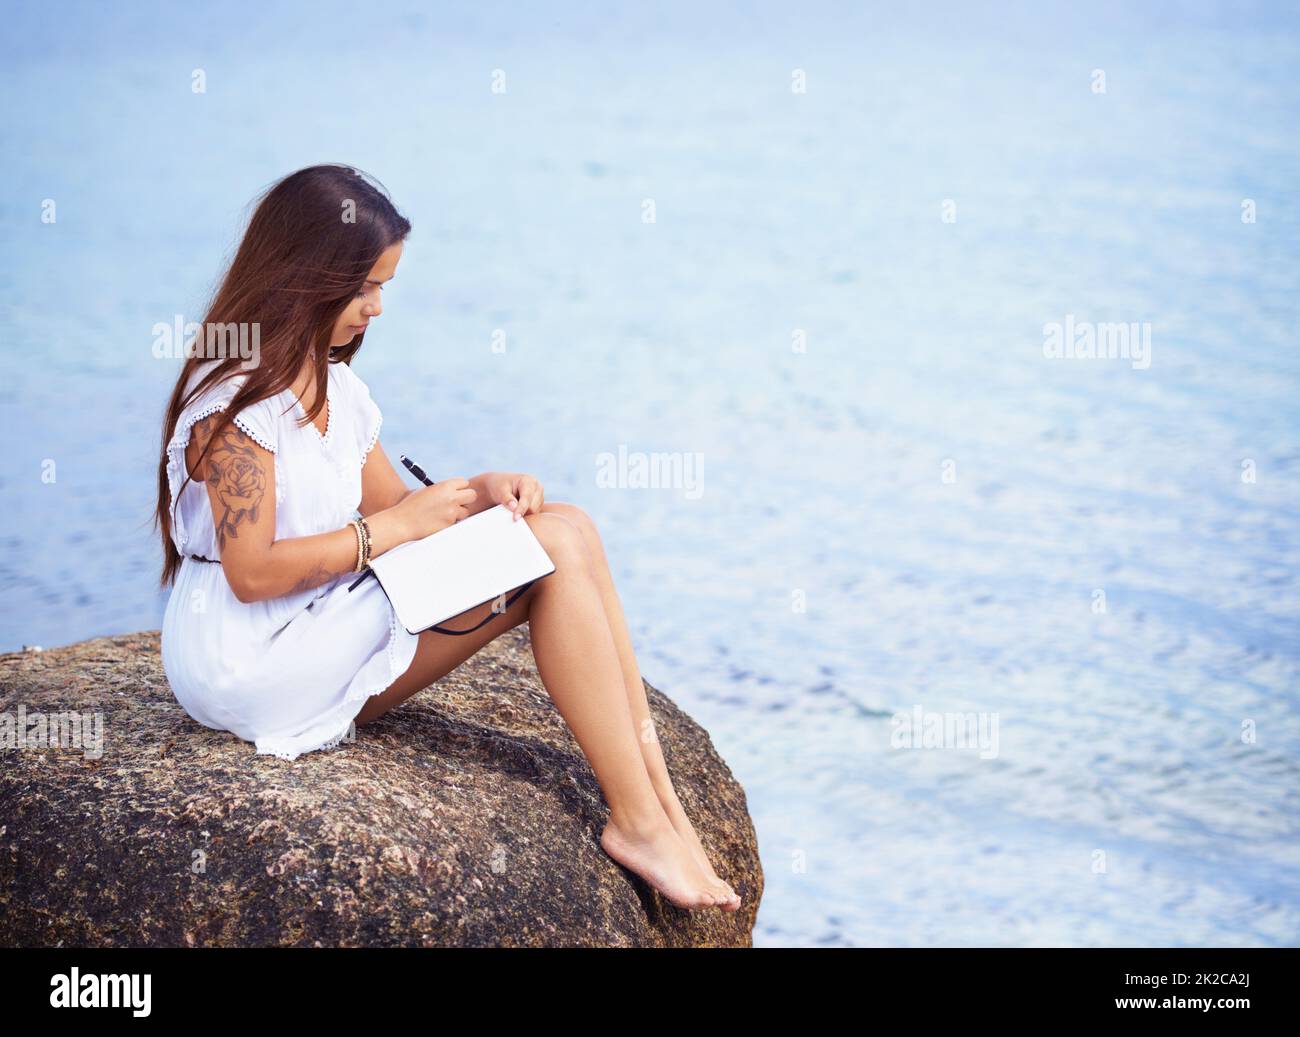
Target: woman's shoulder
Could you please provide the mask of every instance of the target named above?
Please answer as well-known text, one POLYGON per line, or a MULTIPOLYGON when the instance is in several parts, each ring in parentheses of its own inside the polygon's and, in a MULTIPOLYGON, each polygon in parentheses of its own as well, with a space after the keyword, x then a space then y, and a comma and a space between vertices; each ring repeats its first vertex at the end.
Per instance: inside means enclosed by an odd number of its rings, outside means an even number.
POLYGON ((370 393, 367 385, 353 369, 349 362, 340 361, 330 363, 329 368, 341 385, 349 392, 355 395, 362 395, 369 398, 370 393))
POLYGON ((330 364, 330 369, 342 390, 349 410, 360 413, 367 424, 372 422, 378 407, 372 396, 367 383, 354 371, 349 363, 339 361, 330 364))
MULTIPOLYGON (((210 361, 197 364, 187 379, 185 391, 187 396, 211 375, 214 379, 192 398, 187 406, 203 403, 214 402, 227 403, 242 389, 252 374, 250 370, 242 369, 237 367, 220 375, 212 376, 215 369, 210 361)), ((292 391, 287 389, 272 395, 259 402, 275 402, 292 396, 292 391)))
POLYGON ((368 386, 352 369, 348 363, 341 361, 330 364, 332 374, 337 378, 345 393, 346 407, 351 416, 350 420, 355 432, 362 465, 377 440, 383 419, 379 408, 372 398, 368 386))
MULTIPOLYGON (((289 410, 292 393, 287 390, 242 406, 235 416, 236 424, 263 447, 274 452, 279 439, 278 426, 289 410)), ((177 433, 182 434, 183 427, 214 412, 225 410, 250 377, 251 371, 237 369, 232 373, 218 376, 190 399, 183 409, 182 420, 178 422, 177 433)), ((214 368, 208 363, 199 363, 188 378, 185 392, 187 396, 213 373, 214 368)))
POLYGON ((186 381, 185 396, 189 398, 188 407, 218 403, 225 405, 242 388, 249 376, 249 372, 236 369, 231 372, 218 373, 221 369, 212 361, 203 361, 194 365, 186 381))

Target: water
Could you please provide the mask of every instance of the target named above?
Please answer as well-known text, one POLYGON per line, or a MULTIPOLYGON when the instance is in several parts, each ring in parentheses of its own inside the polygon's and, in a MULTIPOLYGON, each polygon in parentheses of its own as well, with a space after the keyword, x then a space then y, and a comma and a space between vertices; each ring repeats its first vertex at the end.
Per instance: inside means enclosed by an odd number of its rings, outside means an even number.
POLYGON ((1298 352, 1300 39, 1294 14, 1197 6, 1143 14, 1105 5, 1074 12, 1012 7, 992 25, 960 4, 911 12, 774 5, 548 14, 477 5, 426 12, 416 5, 321 7, 309 18, 256 6, 188 11, 15 8, 0 76, 3 380, 1 650, 160 626, 159 549, 148 525, 162 407, 176 368, 151 356, 152 324, 198 313, 251 197, 279 175, 312 162, 345 159, 380 176, 416 228, 356 367, 385 413, 384 443, 445 477, 504 467, 538 474, 550 499, 580 502, 601 525, 646 676, 701 722, 747 791, 768 883, 754 939, 761 945, 1271 945, 1300 943, 1300 676, 1298 352), (1074 321, 1150 323, 1151 364, 1044 358, 1044 324, 1074 321), (914 710, 995 715, 998 751, 891 749, 892 717, 914 710), (702 491, 598 487, 595 456, 620 449, 702 456, 702 491), (57 202, 57 223, 40 223, 45 198, 57 202), (791 93, 792 70, 806 72, 807 94, 791 93))

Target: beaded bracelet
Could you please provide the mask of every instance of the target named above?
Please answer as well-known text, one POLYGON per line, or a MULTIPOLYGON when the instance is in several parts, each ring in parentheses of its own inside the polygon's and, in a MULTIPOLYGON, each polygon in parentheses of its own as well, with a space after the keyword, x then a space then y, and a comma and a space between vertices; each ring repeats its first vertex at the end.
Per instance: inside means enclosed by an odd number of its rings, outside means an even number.
POLYGON ((354 529, 357 540, 357 562, 352 572, 360 572, 363 567, 364 549, 364 535, 359 519, 352 519, 349 523, 354 529))
POLYGON ((367 567, 369 563, 371 555, 371 533, 366 519, 363 517, 358 520, 361 529, 364 535, 364 553, 361 568, 363 569, 367 567))

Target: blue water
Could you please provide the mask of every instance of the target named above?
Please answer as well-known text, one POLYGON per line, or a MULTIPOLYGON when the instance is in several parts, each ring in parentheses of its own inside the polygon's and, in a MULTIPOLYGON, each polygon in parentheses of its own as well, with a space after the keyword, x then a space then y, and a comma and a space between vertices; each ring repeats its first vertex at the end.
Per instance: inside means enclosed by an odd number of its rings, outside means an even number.
POLYGON ((580 502, 601 525, 645 675, 702 723, 746 790, 768 883, 754 939, 760 945, 1271 945, 1300 943, 1300 421, 1300 20, 1273 7, 1009 8, 679 4, 613 13, 587 5, 550 14, 496 5, 199 6, 8 4, 0 75, 2 383, 0 651, 160 626, 159 547, 148 525, 162 408, 177 368, 151 356, 153 324, 197 315, 255 193, 283 173, 316 161, 349 160, 381 177, 415 229, 356 366, 385 413, 384 445, 421 459, 437 478, 499 468, 536 472, 551 499, 580 502), (1044 324, 1074 321, 1150 323, 1151 364, 1044 357, 1044 324), (915 710, 995 716, 998 750, 891 748, 892 717, 915 710), (621 449, 699 456, 702 490, 598 486, 597 455, 621 449))

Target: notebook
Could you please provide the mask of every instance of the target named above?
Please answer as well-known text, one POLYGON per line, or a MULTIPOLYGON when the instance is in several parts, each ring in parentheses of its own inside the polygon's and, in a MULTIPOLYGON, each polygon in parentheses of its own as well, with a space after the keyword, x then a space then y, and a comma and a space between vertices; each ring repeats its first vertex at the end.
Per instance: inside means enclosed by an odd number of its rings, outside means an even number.
POLYGON ((370 566, 392 604, 400 623, 411 633, 418 633, 554 571, 555 567, 526 521, 513 519, 513 512, 503 505, 496 505, 421 539, 400 544, 370 561, 370 566))

